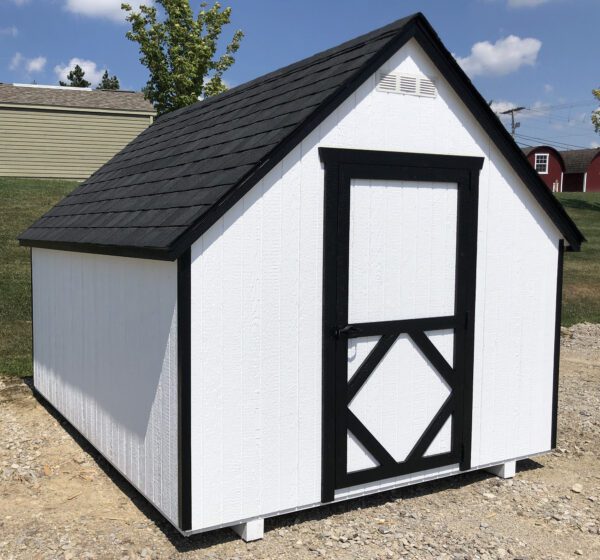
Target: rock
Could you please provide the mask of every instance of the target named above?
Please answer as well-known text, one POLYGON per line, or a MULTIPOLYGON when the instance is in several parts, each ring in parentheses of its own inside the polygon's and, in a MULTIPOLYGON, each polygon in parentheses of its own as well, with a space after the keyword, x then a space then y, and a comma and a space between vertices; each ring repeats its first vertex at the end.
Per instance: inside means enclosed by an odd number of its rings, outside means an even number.
POLYGON ((496 495, 492 493, 488 492, 486 492, 482 494, 484 498, 492 500, 496 498, 496 495))
POLYGON ((578 483, 576 483, 571 487, 571 491, 575 493, 581 493, 583 489, 582 485, 578 483))

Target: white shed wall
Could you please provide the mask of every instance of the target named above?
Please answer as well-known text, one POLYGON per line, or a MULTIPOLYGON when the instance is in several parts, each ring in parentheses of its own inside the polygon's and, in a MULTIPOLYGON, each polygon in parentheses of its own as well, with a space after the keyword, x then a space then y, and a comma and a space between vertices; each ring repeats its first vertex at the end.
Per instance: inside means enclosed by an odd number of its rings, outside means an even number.
POLYGON ((175 263, 39 249, 33 248, 32 253, 34 351, 34 383, 37 390, 80 432, 145 496, 172 522, 177 523, 178 498, 177 461, 177 272, 175 263))
MULTIPOLYGON (((317 504, 320 500, 321 456, 321 354, 323 205, 324 176, 317 150, 318 146, 478 156, 486 157, 480 177, 472 459, 474 467, 549 450, 551 443, 551 412, 557 249, 560 235, 475 120, 416 43, 411 41, 392 57, 381 69, 424 75, 436 81, 439 96, 434 99, 375 92, 376 74, 370 78, 201 238, 192 246, 192 527, 198 530, 317 504)), ((419 475, 339 492, 338 499, 423 479, 419 475)), ((448 467, 426 477, 448 475, 456 468, 448 467)))

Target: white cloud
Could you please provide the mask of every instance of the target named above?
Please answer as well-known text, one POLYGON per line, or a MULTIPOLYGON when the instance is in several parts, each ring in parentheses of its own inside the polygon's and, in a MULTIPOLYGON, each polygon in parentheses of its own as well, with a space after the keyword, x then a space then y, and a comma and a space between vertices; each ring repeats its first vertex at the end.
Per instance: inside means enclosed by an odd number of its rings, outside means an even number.
POLYGON ((74 57, 65 65, 56 65, 54 71, 58 79, 66 82, 68 81, 67 76, 72 69, 78 64, 83 69, 85 74, 84 78, 88 81, 95 85, 100 82, 104 69, 100 69, 94 61, 74 57))
POLYGON ((28 3, 29 3, 30 0, 12 0, 12 2, 18 6, 22 6, 28 3))
POLYGON ((513 8, 530 7, 535 7, 547 3, 552 0, 508 0, 508 6, 513 8))
POLYGON ((12 58, 8 68, 13 71, 20 72, 27 75, 34 73, 43 71, 47 61, 46 57, 40 56, 33 58, 28 58, 24 56, 18 51, 12 58))
POLYGON ((492 110, 496 113, 500 113, 514 108, 518 105, 512 102, 501 100, 498 101, 492 101, 490 106, 492 110))
POLYGON ((0 28, 0 36, 6 36, 15 37, 18 35, 18 31, 17 27, 13 25, 13 26, 6 27, 4 28, 0 28))
POLYGON ((500 76, 509 74, 524 66, 533 66, 543 43, 536 38, 522 38, 511 35, 505 38, 500 39, 493 44, 488 41, 475 43, 471 49, 470 55, 464 58, 456 57, 458 62, 469 76, 483 75, 495 75, 500 76))
POLYGON ((599 143, 596 141, 592 141, 590 144, 590 148, 600 148, 600 143, 599 143))
MULTIPOLYGON (((121 8, 122 0, 65 0, 65 8, 70 12, 90 17, 105 18, 118 22, 125 22, 126 13, 121 8)), ((149 5, 153 4, 153 0, 130 0, 129 3, 135 11, 142 4, 149 5)))
POLYGON ((24 59, 23 55, 21 53, 17 52, 13 57, 9 65, 9 69, 13 71, 14 71, 20 68, 24 59))
POLYGON ((551 93, 554 91, 554 87, 550 84, 545 84, 544 87, 544 92, 547 93, 551 93))
POLYGON ((44 68, 46 64, 47 60, 44 56, 39 56, 32 59, 27 60, 26 67, 27 72, 30 73, 41 72, 44 68))

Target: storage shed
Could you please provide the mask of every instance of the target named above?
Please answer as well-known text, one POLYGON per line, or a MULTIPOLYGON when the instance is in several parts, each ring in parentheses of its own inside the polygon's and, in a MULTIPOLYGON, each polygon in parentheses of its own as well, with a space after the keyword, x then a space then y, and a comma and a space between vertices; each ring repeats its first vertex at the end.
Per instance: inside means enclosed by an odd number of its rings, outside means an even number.
POLYGON ((489 468, 510 477, 517 459, 550 451, 556 443, 560 300, 563 249, 579 250, 583 237, 420 13, 161 118, 20 236, 21 244, 32 247, 34 357, 34 387, 185 535, 231 525, 247 540, 261 537, 264 518, 475 469, 489 468))
POLYGON ((154 109, 141 92, 41 85, 0 83, 0 176, 84 179, 88 177, 152 123, 155 113, 154 109))

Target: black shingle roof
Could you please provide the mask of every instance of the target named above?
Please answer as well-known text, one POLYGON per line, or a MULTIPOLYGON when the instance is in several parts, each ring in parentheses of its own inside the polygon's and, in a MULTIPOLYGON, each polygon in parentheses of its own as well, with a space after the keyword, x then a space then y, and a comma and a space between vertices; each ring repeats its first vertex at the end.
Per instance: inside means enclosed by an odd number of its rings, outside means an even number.
MULTIPOLYGON (((229 207, 233 204, 325 117, 411 37, 420 38, 458 74, 459 86, 468 88, 467 94, 476 98, 473 103, 485 105, 484 118, 494 117, 491 126, 504 135, 504 129, 443 46, 423 15, 416 14, 213 97, 161 117, 75 190, 30 227, 19 238, 23 245, 169 259, 176 258, 229 207)), ((547 193, 537 174, 531 173, 525 183, 539 181, 541 186, 529 187, 550 206, 550 211, 578 234, 571 234, 574 244, 579 233, 561 208, 547 193)), ((525 158, 507 134, 512 157, 525 158)), ((527 163, 523 173, 532 172, 527 163)))

